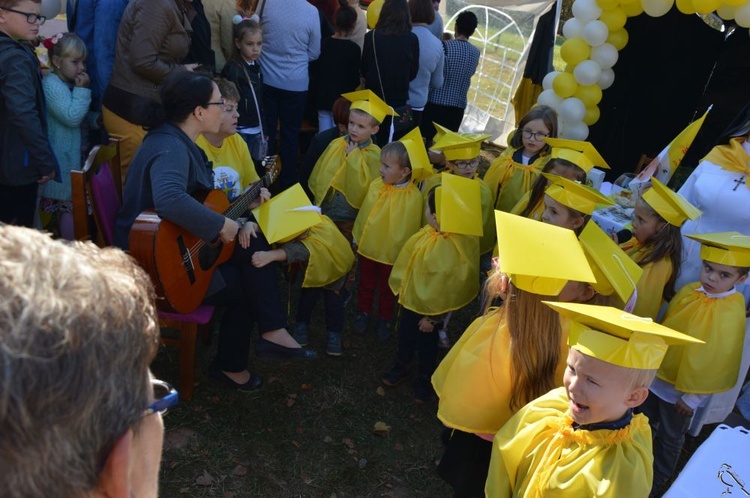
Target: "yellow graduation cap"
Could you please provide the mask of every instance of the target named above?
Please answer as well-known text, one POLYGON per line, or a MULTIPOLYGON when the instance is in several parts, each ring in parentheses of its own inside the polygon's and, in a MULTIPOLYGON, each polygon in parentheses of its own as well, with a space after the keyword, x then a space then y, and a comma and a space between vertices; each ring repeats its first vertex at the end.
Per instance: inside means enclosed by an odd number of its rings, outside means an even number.
POLYGON ((416 127, 400 139, 399 141, 403 143, 407 151, 412 171, 412 181, 419 182, 432 175, 432 166, 429 159, 419 127, 416 127))
POLYGON ((663 218, 669 223, 675 226, 680 227, 688 218, 692 220, 700 216, 701 212, 680 195, 674 192, 653 176, 651 179, 652 188, 647 190, 642 196, 643 200, 663 218))
POLYGON ((480 187, 477 181, 446 173, 441 173, 441 185, 435 190, 436 216, 442 232, 461 234, 481 237, 483 233, 483 225, 480 187))
POLYGON ((597 293, 607 296, 616 293, 623 302, 627 303, 636 288, 637 284, 644 270, 636 263, 593 221, 589 221, 579 236, 579 240, 583 248, 592 270, 596 279, 596 283, 592 285, 597 293))
POLYGON ((349 92, 341 95, 352 103, 350 109, 358 109, 364 111, 374 118, 378 123, 382 123, 386 115, 400 116, 392 107, 387 104, 373 92, 370 90, 366 89, 364 90, 349 92))
POLYGON ((302 234, 305 230, 322 222, 321 214, 309 199, 300 184, 296 184, 251 211, 252 212, 260 228, 265 235, 269 243, 286 242, 302 234))
POLYGON ((518 288, 536 294, 552 296, 558 295, 568 281, 577 281, 594 283, 595 279, 581 246, 573 231, 531 219, 495 210, 495 214, 498 243, 498 263, 500 270, 509 276, 511 280, 518 288))
POLYGON ((442 151, 448 161, 461 160, 470 160, 479 156, 481 148, 481 142, 490 136, 486 134, 457 133, 440 127, 438 130, 443 132, 439 139, 436 135, 435 143, 432 145, 431 149, 442 151))
POLYGON ((725 265, 745 268, 750 266, 750 236, 744 235, 738 232, 718 232, 720 233, 696 234, 686 236, 701 243, 702 245, 700 255, 703 260, 720 264, 725 265))
POLYGON ((584 354, 612 364, 628 368, 648 370, 657 369, 662 361, 669 345, 703 344, 704 342, 654 322, 650 319, 636 316, 613 307, 559 302, 544 302, 549 306, 571 320, 568 341, 569 346, 584 354))
POLYGON ((613 201, 603 195, 595 189, 586 185, 578 183, 562 176, 545 173, 541 173, 552 183, 545 191, 545 193, 560 203, 570 208, 585 214, 591 215, 595 209, 597 204, 614 205, 613 201))
POLYGON ((567 139, 553 138, 545 138, 545 142, 552 147, 551 158, 558 158, 565 159, 580 167, 588 174, 592 168, 597 167, 605 169, 610 169, 608 164, 596 149, 590 142, 567 139))
POLYGON ((433 139, 436 143, 438 141, 448 133, 452 133, 452 131, 436 122, 432 122, 436 130, 436 134, 434 135, 433 139))

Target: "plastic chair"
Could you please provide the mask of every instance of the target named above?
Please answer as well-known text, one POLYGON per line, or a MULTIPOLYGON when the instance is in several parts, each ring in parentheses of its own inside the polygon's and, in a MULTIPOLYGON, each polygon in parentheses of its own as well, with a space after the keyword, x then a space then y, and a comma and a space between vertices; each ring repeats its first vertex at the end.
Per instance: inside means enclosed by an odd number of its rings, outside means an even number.
MULTIPOLYGON (((95 146, 89 154, 82 170, 71 172, 74 230, 76 240, 92 240, 92 227, 96 227, 95 243, 101 247, 112 246, 116 218, 122 202, 122 191, 118 144, 115 140, 104 146, 95 146), (90 200, 93 223, 88 210, 90 200)), ((158 316, 161 327, 175 329, 179 332, 179 339, 161 338, 161 342, 166 345, 177 347, 179 351, 179 374, 181 399, 188 401, 192 398, 193 391, 197 335, 200 328, 204 339, 210 338, 210 332, 206 326, 211 321, 215 308, 205 305, 188 314, 169 313, 158 311, 158 316)))

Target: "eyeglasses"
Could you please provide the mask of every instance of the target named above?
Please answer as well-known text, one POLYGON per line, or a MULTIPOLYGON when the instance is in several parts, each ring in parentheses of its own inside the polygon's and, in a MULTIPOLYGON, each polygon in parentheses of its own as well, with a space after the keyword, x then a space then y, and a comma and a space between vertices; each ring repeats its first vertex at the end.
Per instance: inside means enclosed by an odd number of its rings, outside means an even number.
POLYGON ((168 409, 177 405, 179 401, 179 393, 169 384, 160 380, 152 378, 151 383, 154 393, 155 400, 142 412, 142 417, 146 417, 158 412, 163 416, 167 413, 168 409))
POLYGON ((525 129, 521 129, 523 139, 531 140, 529 139, 540 141, 545 138, 549 137, 549 134, 541 132, 535 132, 525 129))
POLYGON ((17 10, 9 8, 1 7, 0 6, 0 10, 3 10, 19 14, 26 16, 27 23, 32 24, 36 24, 43 25, 46 21, 47 17, 45 16, 34 13, 30 13, 17 10))
POLYGON ((452 163, 456 168, 461 170, 466 169, 472 169, 477 167, 479 162, 477 158, 473 160, 467 161, 453 161, 453 163, 452 163))
POLYGON ((220 101, 213 102, 209 102, 203 107, 207 107, 213 105, 219 106, 223 109, 225 105, 226 104, 224 100, 220 100, 220 101))

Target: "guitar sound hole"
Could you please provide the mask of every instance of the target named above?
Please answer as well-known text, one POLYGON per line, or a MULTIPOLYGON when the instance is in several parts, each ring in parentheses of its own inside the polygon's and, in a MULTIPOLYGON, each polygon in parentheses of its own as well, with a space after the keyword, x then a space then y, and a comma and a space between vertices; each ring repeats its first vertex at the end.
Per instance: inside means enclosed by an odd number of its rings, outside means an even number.
POLYGON ((223 243, 219 242, 214 246, 205 245, 199 250, 198 259, 198 263, 201 269, 205 271, 211 268, 219 257, 223 247, 223 243))

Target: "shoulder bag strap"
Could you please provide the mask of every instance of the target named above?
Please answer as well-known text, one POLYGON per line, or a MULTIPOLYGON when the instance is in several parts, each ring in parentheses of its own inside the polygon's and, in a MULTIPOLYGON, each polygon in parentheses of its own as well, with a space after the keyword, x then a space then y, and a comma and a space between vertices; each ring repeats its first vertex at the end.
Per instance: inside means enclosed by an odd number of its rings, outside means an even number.
POLYGON ((243 59, 241 62, 241 66, 248 82, 254 101, 259 121, 260 133, 261 133, 261 137, 265 142, 265 136, 263 132, 263 124, 259 106, 258 102, 252 81, 246 68, 246 63, 243 59))
MULTIPOLYGON (((386 101, 386 97, 379 67, 378 59, 376 49, 376 31, 374 28, 372 31, 372 42, 374 57, 376 65, 376 70, 384 102, 386 101)), ((389 143, 393 140, 394 132, 395 132, 394 117, 395 116, 391 115, 391 120, 390 124, 388 141, 389 143)), ((393 111, 393 109, 389 104, 389 108, 393 111)))

